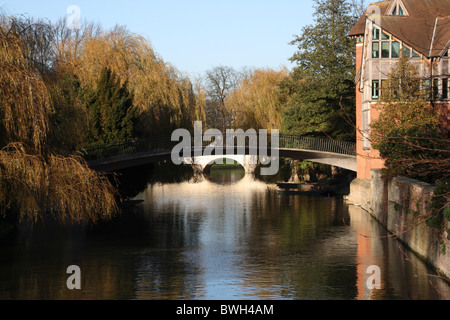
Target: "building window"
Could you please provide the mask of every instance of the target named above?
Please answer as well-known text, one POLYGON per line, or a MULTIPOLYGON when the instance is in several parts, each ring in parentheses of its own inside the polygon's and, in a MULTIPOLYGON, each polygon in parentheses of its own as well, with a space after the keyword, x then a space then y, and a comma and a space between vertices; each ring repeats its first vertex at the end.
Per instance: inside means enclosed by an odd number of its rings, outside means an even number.
POLYGON ((380 34, 380 29, 379 29, 375 27, 373 29, 373 34, 372 36, 373 40, 379 40, 380 34))
POLYGON ((448 99, 448 79, 442 79, 442 99, 448 99))
POLYGON ((400 2, 397 2, 394 7, 393 12, 392 10, 392 15, 397 16, 405 16, 405 10, 400 2))
POLYGON ((377 28, 373 28, 372 45, 372 58, 382 58, 386 59, 393 58, 399 58, 401 54, 407 57, 411 57, 416 58, 420 57, 419 54, 399 41, 395 40, 392 36, 377 28))
POLYGON ((379 46, 379 42, 373 42, 372 45, 372 58, 379 58, 379 53, 380 49, 379 46))
POLYGON ((411 57, 411 49, 406 46, 403 45, 402 47, 402 51, 403 55, 407 57, 411 57))
POLYGON ((401 5, 397 5, 399 6, 395 8, 393 12, 393 15, 404 16, 404 11, 401 5))
POLYGON ((439 79, 434 79, 433 82, 433 98, 434 100, 439 99, 439 79))
POLYGON ((363 121, 362 130, 363 146, 363 150, 367 150, 366 151, 370 150, 370 109, 365 109, 367 110, 363 110, 363 121))
MULTIPOLYGON (((380 41, 372 41, 372 58, 386 58, 384 59, 393 58, 399 58, 401 50, 400 49, 401 46, 399 41, 392 40, 392 36, 379 29, 375 28, 373 30, 373 40, 382 40, 380 41)), ((410 55, 411 50, 407 48, 406 54, 410 55)))
POLYGON ((431 80, 429 79, 425 79, 427 80, 423 80, 422 85, 422 89, 423 93, 426 98, 427 99, 431 99, 431 80))
POLYGON ((400 43, 396 41, 392 41, 392 50, 391 57, 394 58, 398 58, 400 55, 400 43))
POLYGON ((383 41, 381 44, 381 57, 384 58, 390 58, 390 42, 388 41, 383 41))
POLYGON ((375 100, 379 99, 380 87, 380 81, 378 80, 373 80, 372 83, 372 99, 375 100))

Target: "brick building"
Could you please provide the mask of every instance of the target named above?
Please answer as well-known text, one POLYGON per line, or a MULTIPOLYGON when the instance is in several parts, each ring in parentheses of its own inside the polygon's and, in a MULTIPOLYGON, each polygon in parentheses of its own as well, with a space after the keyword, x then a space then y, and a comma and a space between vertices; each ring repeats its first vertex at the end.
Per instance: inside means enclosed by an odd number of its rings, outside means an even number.
POLYGON ((378 119, 379 113, 374 107, 378 102, 383 84, 391 70, 397 63, 401 54, 407 54, 413 64, 417 67, 424 86, 429 89, 429 95, 430 101, 435 107, 445 111, 444 125, 448 126, 450 113, 449 84, 450 61, 449 57, 450 39, 450 0, 391 0, 377 2, 370 5, 348 35, 357 39, 356 51, 357 85, 356 91, 357 151, 357 158, 358 178, 370 180, 370 170, 383 168, 385 162, 379 157, 379 152, 371 147, 370 140, 370 124, 378 119))

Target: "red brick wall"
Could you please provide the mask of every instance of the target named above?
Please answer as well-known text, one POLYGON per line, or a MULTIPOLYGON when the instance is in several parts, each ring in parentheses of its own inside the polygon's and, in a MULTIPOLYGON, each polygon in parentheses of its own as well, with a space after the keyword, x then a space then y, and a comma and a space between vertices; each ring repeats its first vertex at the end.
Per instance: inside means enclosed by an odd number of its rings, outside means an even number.
MULTIPOLYGON (((356 89, 356 116, 357 138, 357 178, 369 180, 371 179, 371 169, 377 169, 384 168, 384 161, 380 158, 378 150, 373 150, 367 151, 363 149, 363 144, 361 130, 362 132, 363 125, 362 110, 363 94, 359 89, 360 84, 358 82, 356 89)), ((356 72, 358 73, 360 68, 362 64, 363 52, 363 46, 356 46, 356 64, 357 68, 356 72)), ((377 120, 380 112, 372 108, 370 113, 371 115, 371 123, 377 120)))

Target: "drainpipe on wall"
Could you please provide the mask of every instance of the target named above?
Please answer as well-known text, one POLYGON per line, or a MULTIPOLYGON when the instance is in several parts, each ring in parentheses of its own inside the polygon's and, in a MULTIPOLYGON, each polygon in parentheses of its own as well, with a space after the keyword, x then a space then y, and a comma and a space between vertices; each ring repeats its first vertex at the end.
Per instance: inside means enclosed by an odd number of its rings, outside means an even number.
POLYGON ((430 73, 430 83, 431 93, 430 102, 433 109, 434 110, 435 110, 435 106, 434 99, 435 95, 434 88, 434 83, 433 79, 434 75, 433 65, 434 63, 435 57, 431 57, 430 73))
POLYGON ((430 46, 429 55, 431 60, 430 71, 431 69, 430 81, 431 95, 430 100, 432 108, 433 106, 433 111, 435 107, 434 102, 434 95, 435 97, 433 78, 433 69, 434 57, 432 57, 431 58, 434 41, 437 25, 438 19, 440 18, 436 17, 434 26, 433 33, 430 46))

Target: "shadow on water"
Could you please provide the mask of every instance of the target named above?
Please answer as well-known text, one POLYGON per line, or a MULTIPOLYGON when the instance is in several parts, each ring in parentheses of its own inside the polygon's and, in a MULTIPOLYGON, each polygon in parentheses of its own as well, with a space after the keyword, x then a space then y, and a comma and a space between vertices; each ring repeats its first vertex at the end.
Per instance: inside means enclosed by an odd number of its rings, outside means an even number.
POLYGON ((177 183, 188 181, 194 176, 193 171, 191 167, 186 165, 174 165, 171 161, 156 163, 127 169, 116 172, 117 187, 123 199, 132 199, 142 192, 150 185, 154 184, 177 183))

